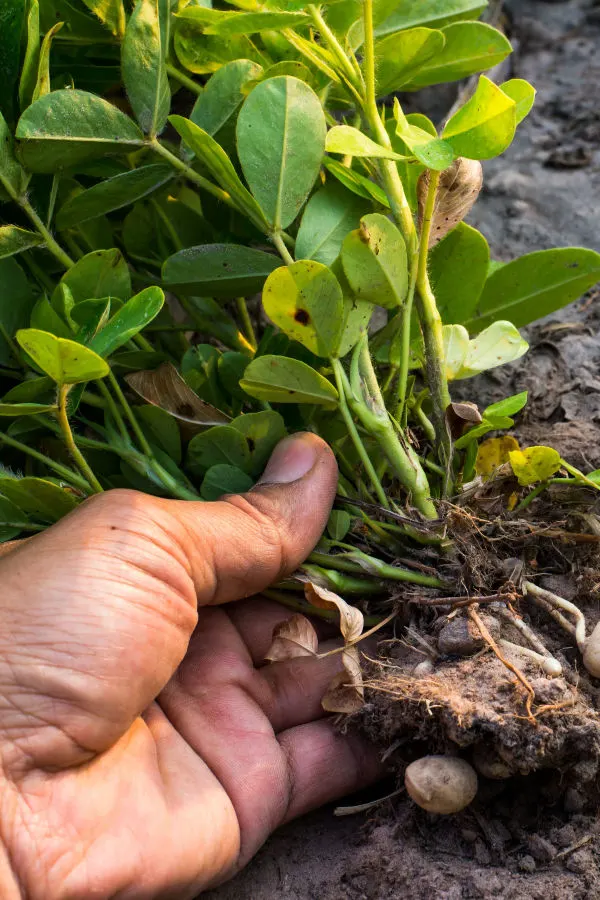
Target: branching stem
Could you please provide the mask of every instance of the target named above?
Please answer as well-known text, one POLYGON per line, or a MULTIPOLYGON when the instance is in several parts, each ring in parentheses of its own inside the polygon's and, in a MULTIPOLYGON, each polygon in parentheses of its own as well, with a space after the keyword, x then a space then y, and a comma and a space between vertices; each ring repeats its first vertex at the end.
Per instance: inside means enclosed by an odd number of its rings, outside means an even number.
POLYGON ((71 429, 67 411, 67 400, 70 385, 60 385, 58 393, 58 407, 56 415, 60 426, 65 443, 70 453, 78 468, 88 483, 94 493, 102 493, 103 489, 83 455, 77 446, 71 429))

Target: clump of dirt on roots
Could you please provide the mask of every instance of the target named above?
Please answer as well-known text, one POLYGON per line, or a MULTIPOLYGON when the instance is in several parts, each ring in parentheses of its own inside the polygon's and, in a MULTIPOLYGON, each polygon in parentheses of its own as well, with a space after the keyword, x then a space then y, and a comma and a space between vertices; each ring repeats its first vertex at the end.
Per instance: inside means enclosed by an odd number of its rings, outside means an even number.
POLYGON ((590 676, 582 663, 582 617, 588 637, 600 618, 599 505, 589 491, 577 493, 555 489, 520 513, 506 513, 506 497, 515 486, 511 479, 500 477, 484 486, 462 506, 448 506, 445 516, 454 547, 441 572, 459 588, 454 599, 430 591, 410 589, 396 598, 400 608, 395 637, 381 639, 376 655, 364 659, 367 704, 358 717, 359 727, 382 748, 390 765, 401 774, 413 759, 432 753, 461 755, 472 763, 483 779, 500 780, 544 770, 560 770, 561 791, 584 784, 588 802, 594 802, 589 784, 600 764, 600 681, 590 676))

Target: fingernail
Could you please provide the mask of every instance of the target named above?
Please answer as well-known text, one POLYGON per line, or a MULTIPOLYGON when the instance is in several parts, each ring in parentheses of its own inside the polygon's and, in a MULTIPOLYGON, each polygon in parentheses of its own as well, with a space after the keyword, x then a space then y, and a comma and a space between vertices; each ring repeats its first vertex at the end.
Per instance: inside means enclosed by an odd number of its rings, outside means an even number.
POLYGON ((300 434, 285 438, 276 447, 258 484, 287 484, 298 480, 305 476, 315 465, 318 453, 315 442, 310 434, 300 434))

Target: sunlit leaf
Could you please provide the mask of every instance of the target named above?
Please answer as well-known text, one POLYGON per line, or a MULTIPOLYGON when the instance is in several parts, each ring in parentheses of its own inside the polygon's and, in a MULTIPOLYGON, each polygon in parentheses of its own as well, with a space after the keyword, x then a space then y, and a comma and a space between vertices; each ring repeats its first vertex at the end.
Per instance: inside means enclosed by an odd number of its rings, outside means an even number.
POLYGON ((342 249, 342 261, 345 274, 352 289, 358 298, 391 309, 404 303, 408 289, 408 268, 406 246, 400 231, 388 218, 378 213, 363 216, 359 229, 350 233, 344 241, 342 249))
POLYGON ((561 467, 562 461, 559 453, 552 448, 543 446, 536 446, 523 450, 514 450, 509 453, 509 460, 513 471, 521 486, 527 486, 546 481, 557 473, 561 467))
POLYGON ((443 322, 449 324, 459 324, 468 321, 474 312, 486 281, 489 266, 490 252, 489 246, 484 236, 474 228, 462 222, 447 235, 430 253, 429 262, 430 281, 443 322))
POLYGON ((339 125, 328 129, 325 148, 327 152, 356 157, 377 158, 400 160, 404 158, 390 148, 382 146, 374 141, 358 129, 348 125, 339 125))
POLYGON ((457 156, 478 160, 489 159, 502 153, 511 145, 517 127, 516 103, 486 76, 481 76, 475 94, 451 118, 444 129, 443 138, 453 149, 457 156))
POLYGON ((523 79, 512 79, 500 85, 501 90, 511 98, 516 104, 516 112, 517 124, 523 121, 532 109, 535 102, 536 94, 536 90, 530 83, 523 79))
POLYGON ((57 337, 52 334, 34 329, 23 329, 17 332, 16 338, 19 344, 29 355, 39 367, 59 385, 83 383, 90 380, 103 378, 108 374, 109 368, 106 362, 90 349, 74 341, 57 337))
POLYGON ((26 250, 44 243, 44 239, 38 233, 27 230, 14 225, 0 226, 0 259, 12 256, 26 250))
POLYGON ((130 340, 144 328, 157 316, 164 304, 164 293, 159 287, 153 286, 145 289, 126 302, 104 326, 89 344, 90 348, 103 357, 107 358, 116 350, 130 340))
POLYGON ((509 462, 511 452, 518 451, 519 447, 518 441, 513 436, 503 436, 501 437, 488 439, 482 443, 478 449, 475 468, 478 475, 482 476, 486 480, 490 478, 499 467, 509 462))
POLYGON ((286 403, 313 404, 333 407, 337 405, 338 396, 336 388, 322 375, 300 360, 272 355, 264 355, 253 360, 247 368, 240 385, 247 394, 260 400, 277 403, 286 403))

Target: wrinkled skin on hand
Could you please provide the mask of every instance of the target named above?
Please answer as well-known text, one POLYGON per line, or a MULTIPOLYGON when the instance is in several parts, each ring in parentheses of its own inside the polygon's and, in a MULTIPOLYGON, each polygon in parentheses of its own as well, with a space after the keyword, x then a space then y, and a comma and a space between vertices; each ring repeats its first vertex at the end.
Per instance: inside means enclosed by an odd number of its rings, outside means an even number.
POLYGON ((341 737, 321 711, 320 698, 339 665, 339 656, 262 665, 274 626, 291 615, 284 608, 253 595, 294 568, 306 557, 322 532, 335 491, 337 472, 332 453, 317 437, 306 435, 285 440, 276 450, 260 486, 247 495, 208 504, 164 500, 120 490, 96 497, 41 535, 9 546, 0 558, 0 847, 0 896, 5 900, 103 900, 109 898, 194 898, 202 890, 235 875, 279 824, 371 781, 379 771, 376 754, 356 737, 341 737))

